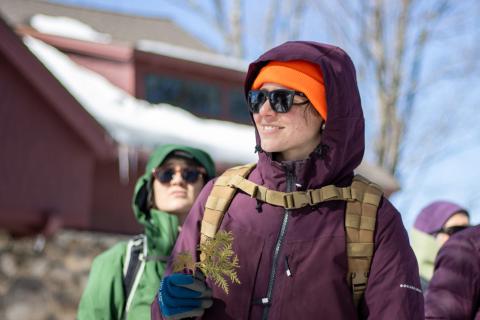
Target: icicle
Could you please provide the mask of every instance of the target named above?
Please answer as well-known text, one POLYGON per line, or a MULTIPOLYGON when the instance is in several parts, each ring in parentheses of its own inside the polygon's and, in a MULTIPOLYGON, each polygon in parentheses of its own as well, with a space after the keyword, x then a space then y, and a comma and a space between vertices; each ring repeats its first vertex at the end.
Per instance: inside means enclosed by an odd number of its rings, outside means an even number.
POLYGON ((130 174, 134 177, 137 175, 138 167, 138 150, 133 148, 130 148, 129 151, 129 161, 130 167, 129 165, 130 170, 130 174))
POLYGON ((119 172, 120 182, 125 185, 127 185, 129 181, 129 150, 128 145, 120 144, 118 147, 118 154, 119 172))

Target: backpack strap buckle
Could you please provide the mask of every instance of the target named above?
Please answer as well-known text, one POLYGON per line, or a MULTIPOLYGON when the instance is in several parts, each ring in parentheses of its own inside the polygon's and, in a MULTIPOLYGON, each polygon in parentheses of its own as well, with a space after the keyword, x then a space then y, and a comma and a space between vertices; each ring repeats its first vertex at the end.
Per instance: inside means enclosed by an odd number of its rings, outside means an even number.
POLYGON ((295 202, 294 198, 293 193, 285 193, 283 196, 284 204, 284 208, 289 209, 293 209, 295 206, 295 202))
POLYGON ((368 279, 368 273, 366 272, 352 272, 351 275, 351 282, 352 292, 354 303, 357 307, 359 305, 360 301, 361 300, 366 289, 366 287, 368 279))
POLYGON ((363 272, 352 272, 351 276, 352 290, 353 293, 363 293, 366 287, 366 285, 368 278, 368 274, 363 272))
POLYGON ((304 207, 308 205, 313 205, 312 190, 306 190, 308 191, 304 191, 285 193, 283 197, 284 199, 284 207, 287 209, 298 209, 304 207))

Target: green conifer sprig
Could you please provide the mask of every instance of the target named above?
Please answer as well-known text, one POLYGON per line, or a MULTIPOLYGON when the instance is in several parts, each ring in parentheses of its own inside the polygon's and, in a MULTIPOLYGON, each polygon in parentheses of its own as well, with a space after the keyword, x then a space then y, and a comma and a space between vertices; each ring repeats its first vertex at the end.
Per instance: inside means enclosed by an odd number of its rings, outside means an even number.
POLYGON ((231 232, 219 231, 213 239, 209 239, 199 245, 199 250, 204 254, 206 258, 203 262, 199 262, 198 265, 199 269, 203 272, 206 277, 214 281, 215 284, 221 288, 228 294, 229 292, 229 285, 226 278, 230 279, 230 282, 240 284, 236 270, 239 266, 239 261, 237 256, 232 249, 233 235, 231 232))
POLYGON ((195 269, 195 262, 192 256, 193 255, 188 252, 184 251, 185 252, 180 252, 175 258, 172 268, 174 272, 181 272, 184 270, 190 270, 193 272, 195 269))
POLYGON ((193 256, 187 252, 180 252, 175 259, 173 266, 173 272, 179 272, 188 269, 194 272, 198 268, 204 275, 207 279, 211 279, 215 284, 221 288, 228 294, 229 292, 229 284, 227 280, 228 278, 232 284, 240 284, 236 269, 240 267, 238 257, 234 252, 232 247, 233 241, 233 234, 222 230, 217 233, 214 238, 209 238, 198 246, 198 250, 205 256, 205 261, 194 262, 193 256))

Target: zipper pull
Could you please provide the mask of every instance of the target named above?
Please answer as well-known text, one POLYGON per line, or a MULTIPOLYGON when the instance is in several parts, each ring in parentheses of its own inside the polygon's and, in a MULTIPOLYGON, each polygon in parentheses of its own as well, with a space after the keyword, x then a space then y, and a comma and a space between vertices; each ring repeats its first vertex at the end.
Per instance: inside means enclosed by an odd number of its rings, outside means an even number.
POLYGON ((285 265, 286 273, 287 277, 292 277, 293 275, 290 269, 288 261, 288 256, 285 256, 285 265))

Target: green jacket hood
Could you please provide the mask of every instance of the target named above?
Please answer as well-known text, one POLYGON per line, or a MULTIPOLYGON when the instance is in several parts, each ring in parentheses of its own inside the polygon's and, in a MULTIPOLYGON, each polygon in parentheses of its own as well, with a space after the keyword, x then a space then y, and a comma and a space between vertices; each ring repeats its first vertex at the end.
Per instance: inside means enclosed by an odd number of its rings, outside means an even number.
POLYGON ((144 174, 139 178, 135 186, 132 206, 136 218, 138 222, 146 227, 151 223, 150 218, 150 209, 148 203, 149 194, 152 181, 152 171, 157 167, 162 164, 165 159, 174 151, 182 151, 190 156, 206 169, 208 177, 206 178, 209 180, 215 176, 215 166, 213 161, 209 154, 202 150, 187 146, 172 144, 167 144, 157 148, 153 151, 148 160, 144 174))

